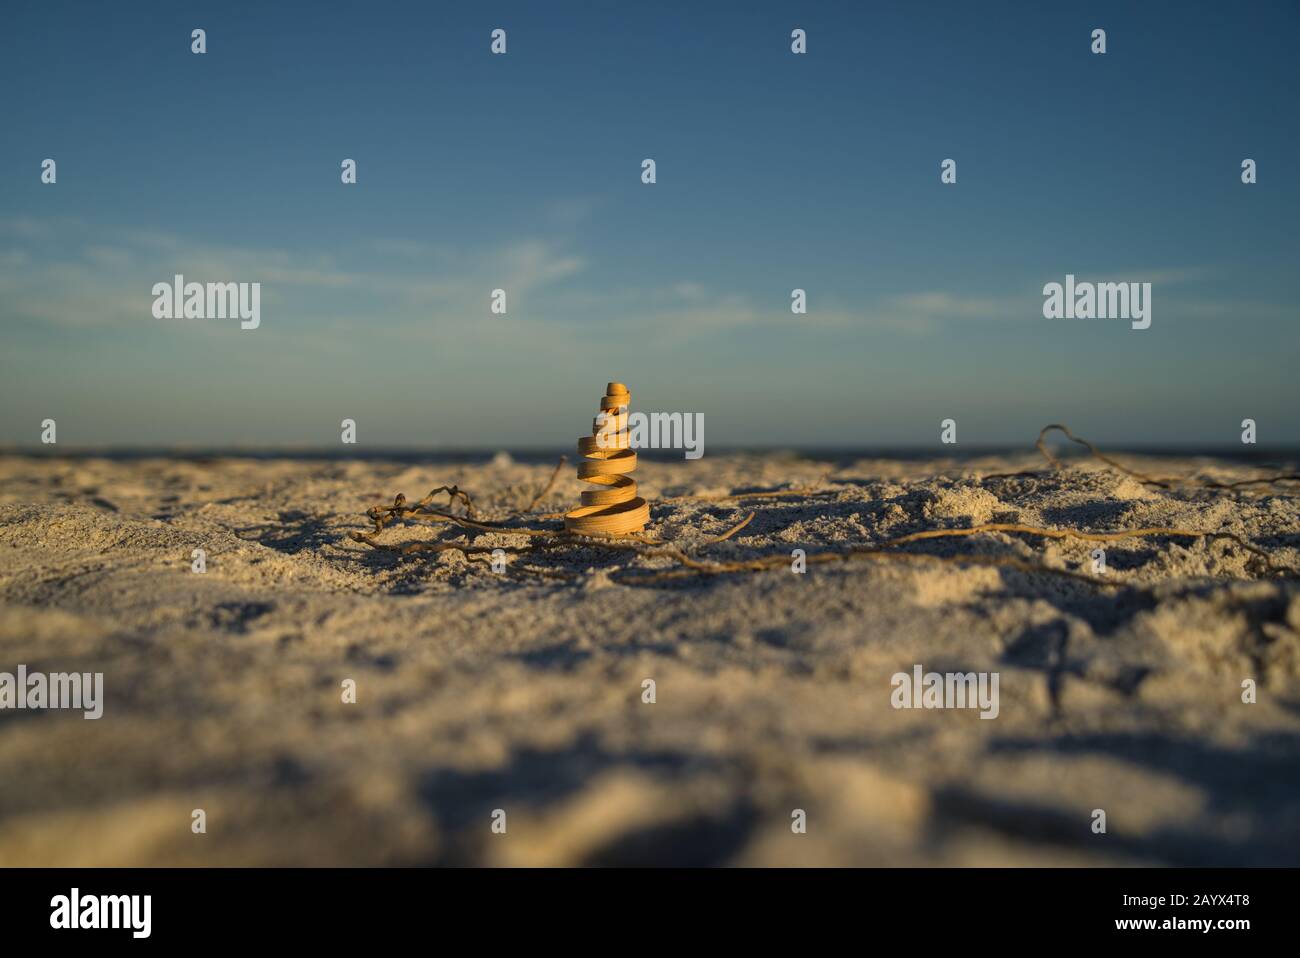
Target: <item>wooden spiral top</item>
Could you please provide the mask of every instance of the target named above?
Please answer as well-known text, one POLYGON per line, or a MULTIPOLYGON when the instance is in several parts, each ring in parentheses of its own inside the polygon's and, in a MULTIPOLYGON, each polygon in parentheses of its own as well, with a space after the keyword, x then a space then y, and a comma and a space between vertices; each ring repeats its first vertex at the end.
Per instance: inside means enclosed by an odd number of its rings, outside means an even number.
POLYGON ((649 520, 649 509, 644 499, 637 496, 636 482, 629 475, 636 467, 636 452, 630 448, 627 429, 630 394, 625 384, 610 382, 600 403, 601 415, 594 420, 592 435, 578 439, 578 449, 584 458, 578 465, 577 477, 597 487, 581 494, 582 505, 564 515, 566 529, 578 533, 622 534, 641 531, 649 520))

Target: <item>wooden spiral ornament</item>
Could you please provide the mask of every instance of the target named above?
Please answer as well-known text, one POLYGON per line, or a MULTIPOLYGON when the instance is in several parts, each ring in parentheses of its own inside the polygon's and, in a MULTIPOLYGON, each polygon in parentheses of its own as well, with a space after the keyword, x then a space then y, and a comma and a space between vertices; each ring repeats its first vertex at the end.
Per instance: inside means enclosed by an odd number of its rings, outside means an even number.
POLYGON ((630 393, 623 383, 609 383, 601 404, 602 416, 594 419, 592 435, 578 439, 578 449, 584 460, 578 464, 577 477, 597 487, 581 494, 582 505, 565 514, 565 528, 574 533, 624 534, 641 531, 649 520, 649 508, 645 500, 637 496, 636 482, 629 475, 636 467, 636 452, 630 448, 627 428, 630 393))

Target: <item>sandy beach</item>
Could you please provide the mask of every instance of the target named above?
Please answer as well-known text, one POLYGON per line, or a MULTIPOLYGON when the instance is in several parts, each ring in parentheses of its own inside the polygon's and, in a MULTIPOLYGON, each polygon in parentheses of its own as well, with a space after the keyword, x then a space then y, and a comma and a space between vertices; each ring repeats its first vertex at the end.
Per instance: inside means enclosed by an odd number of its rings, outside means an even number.
MULTIPOLYGON (((651 508, 650 543, 555 542, 491 527, 555 530, 580 493, 571 462, 526 514, 555 466, 510 460, 427 464, 354 460, 0 457, 0 670, 103 672, 103 718, 31 709, 0 714, 0 865, 934 865, 1300 865, 1300 517, 1293 484, 1228 485, 1265 474, 1255 466, 1206 459, 1124 458, 1137 472, 1203 480, 1157 486, 1083 457, 1056 471, 1031 449, 1022 456, 916 461, 711 454, 695 462, 644 462, 636 476, 651 508), (895 709, 890 676, 922 670, 998 673, 1001 703, 992 721, 971 709, 895 709), (454 521, 390 524, 372 540, 383 547, 438 541, 468 548, 404 555, 350 537, 375 531, 365 512, 451 484, 469 492, 479 528, 454 521), (1003 530, 877 546, 917 532, 992 524, 1094 532, 1159 528, 1230 534, 1208 538, 1160 534, 1105 541, 1105 572, 1093 574, 1094 541, 1003 530), (682 564, 680 554, 697 563, 743 563, 781 556, 773 569, 719 573, 682 564), (791 572, 793 550, 805 551, 807 572, 791 572), (1243 680, 1254 680, 1257 700, 1243 703, 1243 680), (206 832, 192 831, 194 809, 205 812, 206 832), (204 550, 206 572, 193 572, 194 549, 204 550), (857 550, 847 561, 814 558, 857 550)), ((438 495, 435 508, 465 517, 465 502, 438 495)))

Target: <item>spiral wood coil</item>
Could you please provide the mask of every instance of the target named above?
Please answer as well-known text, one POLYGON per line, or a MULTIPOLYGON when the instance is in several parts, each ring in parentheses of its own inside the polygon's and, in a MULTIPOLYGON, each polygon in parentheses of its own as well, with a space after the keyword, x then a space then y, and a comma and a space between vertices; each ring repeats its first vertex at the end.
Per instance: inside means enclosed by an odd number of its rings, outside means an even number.
POLYGON ((647 501, 637 496, 636 482, 628 475, 636 468, 636 452, 630 448, 627 428, 630 393, 623 383, 609 383, 601 404, 601 415, 594 420, 592 435, 578 439, 578 450, 584 459, 578 464, 577 477, 598 487, 580 494, 582 505, 565 515, 565 526, 570 532, 581 533, 622 534, 641 531, 650 519, 647 501))

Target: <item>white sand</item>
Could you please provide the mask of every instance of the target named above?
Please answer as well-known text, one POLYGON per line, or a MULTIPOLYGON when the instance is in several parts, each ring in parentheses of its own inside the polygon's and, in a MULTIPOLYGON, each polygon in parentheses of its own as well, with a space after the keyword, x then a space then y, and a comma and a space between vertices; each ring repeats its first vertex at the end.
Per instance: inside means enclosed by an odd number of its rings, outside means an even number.
MULTIPOLYGON (((864 561, 648 586, 625 584, 640 571, 674 563, 588 547, 517 562, 504 576, 457 553, 403 561, 346 540, 369 506, 457 482, 476 494, 487 517, 502 518, 545 482, 552 467, 333 462, 46 459, 0 457, 0 670, 103 671, 106 704, 98 722, 64 712, 0 711, 0 865, 583 863, 744 864, 1300 864, 1300 593, 1295 580, 1267 579, 1231 542, 1147 537, 1107 545, 1108 575, 1140 588, 1117 590, 1005 568, 864 561), (968 710, 894 710, 889 678, 918 664, 931 671, 998 671, 1001 714, 991 722, 968 710), (524 565, 577 576, 572 582, 521 572, 524 565), (191 834, 191 810, 206 810, 207 834, 191 834), (207 550, 208 572, 190 572, 192 549, 207 550), (1242 704, 1241 681, 1258 682, 1258 703, 1242 704), (794 808, 807 811, 807 835, 790 831, 794 808), (492 810, 506 810, 507 834, 491 833, 492 810), (356 680, 358 703, 341 702, 342 680, 356 680), (657 703, 642 704, 642 680, 656 681, 657 703), (1096 808, 1107 812, 1107 834, 1090 830, 1096 808)), ((969 463, 872 461, 836 465, 793 457, 708 456, 694 463, 644 464, 636 475, 652 505, 652 534, 688 544, 758 513, 738 537, 697 552, 721 560, 862 546, 921 529, 998 522, 1103 530, 1157 525, 1233 532, 1270 552, 1276 564, 1300 569, 1300 521, 1295 496, 1264 487, 1237 493, 1158 490, 1090 464, 1037 478, 979 479, 980 474, 1042 468, 1036 456, 969 463), (654 505, 657 497, 810 484, 829 471, 828 496, 654 505)), ((1088 571, 1090 544, 997 533, 911 545, 910 552, 998 555, 1088 571)), ((1205 461, 1134 462, 1161 473, 1246 478, 1257 470, 1205 461)), ((538 511, 574 506, 581 488, 569 469, 538 511)), ((388 529, 383 542, 455 535, 444 527, 388 529)), ((488 533, 476 545, 524 545, 525 538, 488 533)))

